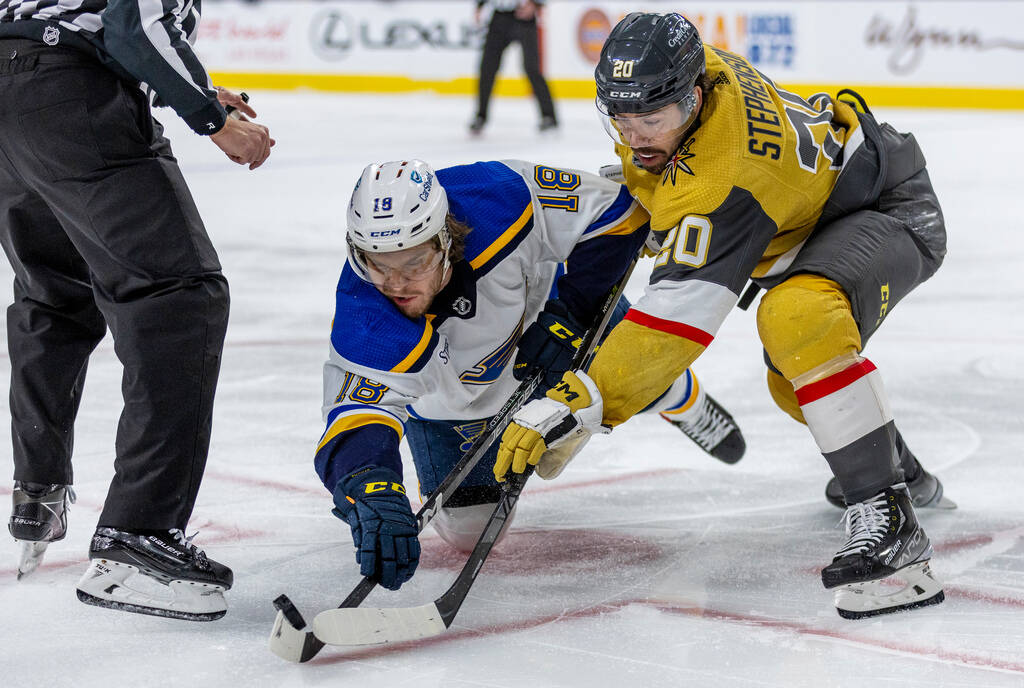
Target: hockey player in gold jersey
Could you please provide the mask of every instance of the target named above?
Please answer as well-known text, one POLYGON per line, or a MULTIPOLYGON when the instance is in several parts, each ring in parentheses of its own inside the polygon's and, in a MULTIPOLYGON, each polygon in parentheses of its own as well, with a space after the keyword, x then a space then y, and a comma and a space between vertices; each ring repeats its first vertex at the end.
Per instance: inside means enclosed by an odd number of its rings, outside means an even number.
POLYGON ((558 446, 581 431, 606 432, 638 412, 707 348, 749 278, 766 292, 756 313, 771 396, 784 411, 808 426, 835 477, 826 490, 830 501, 846 507, 847 541, 821 573, 825 588, 835 589, 838 612, 849 619, 942 602, 944 592, 928 568, 933 548, 915 516, 914 506, 955 507, 943 494, 941 483, 921 467, 896 428, 877 369, 862 353, 865 343, 901 299, 935 272, 945 255, 945 226, 915 137, 878 123, 858 94, 842 90, 837 98, 820 92, 806 99, 782 89, 741 56, 703 45, 695 28, 681 15, 633 13, 618 23, 605 43, 596 72, 598 105, 621 162, 626 185, 651 214, 651 227, 661 244, 648 289, 603 344, 588 372, 569 372, 548 397, 525 406, 505 433, 494 469, 497 476, 558 459, 558 446), (891 586, 891 577, 906 581, 905 586, 891 586), (591 421, 599 407, 601 423, 591 421))

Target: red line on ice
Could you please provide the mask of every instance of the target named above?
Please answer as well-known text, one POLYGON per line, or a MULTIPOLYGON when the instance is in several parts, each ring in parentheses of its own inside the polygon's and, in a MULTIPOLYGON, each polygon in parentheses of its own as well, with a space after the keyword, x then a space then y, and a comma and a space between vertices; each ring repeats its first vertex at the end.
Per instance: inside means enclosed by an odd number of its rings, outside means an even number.
POLYGON ((981 655, 951 651, 926 646, 875 639, 805 624, 699 607, 687 606, 667 601, 635 599, 612 602, 586 608, 475 629, 452 630, 439 636, 412 641, 357 649, 312 660, 312 664, 335 664, 349 661, 375 658, 459 640, 480 638, 527 630, 564 620, 590 618, 617 611, 632 605, 645 605, 667 613, 792 632, 800 635, 829 638, 896 651, 910 655, 956 662, 981 669, 994 669, 1024 674, 1024 663, 997 660, 981 655))

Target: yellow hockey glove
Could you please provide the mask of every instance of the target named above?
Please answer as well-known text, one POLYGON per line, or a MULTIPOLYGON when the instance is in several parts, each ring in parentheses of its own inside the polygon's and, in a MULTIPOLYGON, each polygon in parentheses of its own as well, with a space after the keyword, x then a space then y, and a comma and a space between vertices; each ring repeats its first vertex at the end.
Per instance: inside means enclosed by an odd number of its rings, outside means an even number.
POLYGON ((548 391, 546 397, 529 402, 513 415, 513 421, 504 431, 494 467, 496 481, 503 482, 509 469, 517 473, 525 472, 527 464, 536 466, 546 452, 572 440, 596 433, 605 433, 610 430, 601 425, 603 407, 600 393, 595 383, 582 371, 567 371, 557 385, 548 391))

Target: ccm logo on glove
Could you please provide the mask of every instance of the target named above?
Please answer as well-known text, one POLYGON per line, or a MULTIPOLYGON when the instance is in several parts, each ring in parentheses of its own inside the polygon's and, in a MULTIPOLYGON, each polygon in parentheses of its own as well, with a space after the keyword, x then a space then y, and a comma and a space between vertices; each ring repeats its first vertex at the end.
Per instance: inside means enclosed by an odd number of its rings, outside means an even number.
POLYGON ((568 343, 575 349, 578 349, 583 340, 576 335, 574 331, 570 330, 564 323, 554 322, 548 328, 548 330, 561 340, 572 340, 568 343))
POLYGON ((382 482, 371 482, 365 483, 365 494, 379 493, 389 489, 400 494, 405 495, 406 491, 402 484, 393 482, 380 481, 382 482))

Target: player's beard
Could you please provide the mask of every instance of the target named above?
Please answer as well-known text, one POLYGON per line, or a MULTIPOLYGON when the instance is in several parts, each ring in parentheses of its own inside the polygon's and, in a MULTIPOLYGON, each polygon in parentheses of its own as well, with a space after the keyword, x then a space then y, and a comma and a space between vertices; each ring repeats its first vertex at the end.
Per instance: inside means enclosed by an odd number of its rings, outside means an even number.
POLYGON ((671 152, 661 149, 653 147, 645 147, 632 150, 634 155, 644 170, 653 174, 660 174, 664 171, 671 156, 671 152), (650 156, 650 160, 645 160, 643 156, 650 156))
POLYGON ((400 289, 391 289, 386 287, 382 290, 386 297, 408 318, 417 319, 425 315, 431 306, 435 297, 444 287, 447 283, 449 275, 449 270, 444 270, 427 280, 419 282, 408 282, 400 289))

